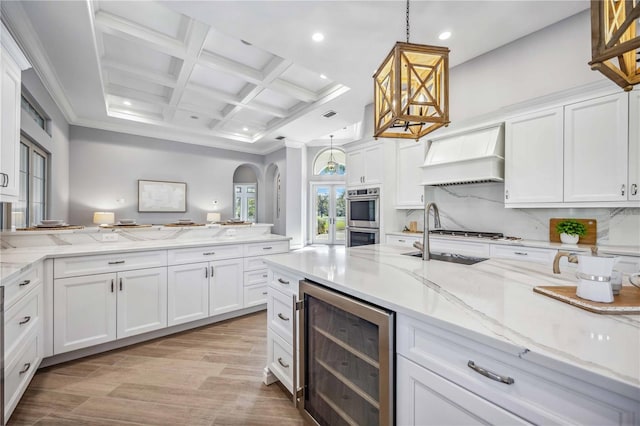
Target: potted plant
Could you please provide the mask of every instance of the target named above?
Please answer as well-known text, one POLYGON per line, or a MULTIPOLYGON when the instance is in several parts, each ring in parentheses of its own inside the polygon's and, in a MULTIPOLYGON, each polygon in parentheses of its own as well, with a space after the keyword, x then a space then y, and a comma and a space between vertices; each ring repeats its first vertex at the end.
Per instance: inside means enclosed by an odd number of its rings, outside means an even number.
POLYGON ((587 232, 586 226, 581 223, 577 221, 572 219, 568 219, 560 222, 556 225, 556 230, 560 235, 561 242, 567 244, 576 244, 581 236, 585 236, 587 232))

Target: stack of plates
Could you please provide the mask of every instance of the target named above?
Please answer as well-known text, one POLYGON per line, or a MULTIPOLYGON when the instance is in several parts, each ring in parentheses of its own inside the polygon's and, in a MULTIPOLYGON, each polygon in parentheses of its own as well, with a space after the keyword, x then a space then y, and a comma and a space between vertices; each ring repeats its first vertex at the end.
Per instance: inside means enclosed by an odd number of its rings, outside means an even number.
POLYGON ((120 219, 117 225, 122 226, 135 226, 136 224, 136 220, 134 219, 120 219))
POLYGON ((50 219, 48 220, 42 220, 40 224, 36 225, 38 227, 51 228, 60 227, 64 227, 69 226, 68 224, 64 223, 64 220, 50 219))

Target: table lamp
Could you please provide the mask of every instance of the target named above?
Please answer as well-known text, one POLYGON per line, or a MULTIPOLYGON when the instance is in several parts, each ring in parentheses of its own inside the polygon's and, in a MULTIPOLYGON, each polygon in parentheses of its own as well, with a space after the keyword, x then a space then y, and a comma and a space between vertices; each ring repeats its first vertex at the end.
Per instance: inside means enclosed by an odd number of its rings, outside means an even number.
POLYGON ((114 223, 115 221, 115 216, 113 212, 94 212, 93 219, 93 223, 95 224, 99 224, 100 227, 105 227, 114 223))
POLYGON ((218 212, 208 212, 206 218, 207 222, 212 223, 220 222, 221 220, 221 214, 218 212))

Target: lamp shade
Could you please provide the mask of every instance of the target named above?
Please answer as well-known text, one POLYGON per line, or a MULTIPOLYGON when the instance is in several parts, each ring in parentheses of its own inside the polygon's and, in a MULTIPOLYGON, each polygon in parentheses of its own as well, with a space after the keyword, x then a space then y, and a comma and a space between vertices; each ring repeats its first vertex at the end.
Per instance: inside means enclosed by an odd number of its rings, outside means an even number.
POLYGON ((208 212, 207 215, 207 222, 220 222, 221 220, 221 214, 218 212, 208 212))
POLYGON ((105 225, 113 224, 115 221, 115 216, 113 212, 94 212, 93 218, 93 222, 94 224, 105 225))

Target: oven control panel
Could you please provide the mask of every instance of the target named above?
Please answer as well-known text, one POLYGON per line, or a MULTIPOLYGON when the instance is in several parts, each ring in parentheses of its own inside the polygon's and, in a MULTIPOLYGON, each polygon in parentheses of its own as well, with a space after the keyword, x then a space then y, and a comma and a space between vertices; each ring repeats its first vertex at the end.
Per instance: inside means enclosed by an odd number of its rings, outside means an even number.
POLYGON ((347 195, 348 193, 348 197, 369 196, 378 196, 379 194, 379 190, 378 186, 373 188, 372 188, 348 190, 347 195))

